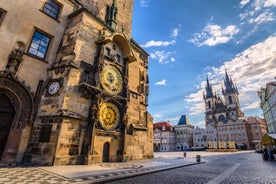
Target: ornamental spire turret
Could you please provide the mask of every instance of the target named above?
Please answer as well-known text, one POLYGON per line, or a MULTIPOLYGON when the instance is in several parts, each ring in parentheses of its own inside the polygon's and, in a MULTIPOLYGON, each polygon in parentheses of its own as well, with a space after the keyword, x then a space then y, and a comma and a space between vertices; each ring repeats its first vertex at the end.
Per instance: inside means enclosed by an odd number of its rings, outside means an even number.
POLYGON ((107 7, 106 22, 109 26, 115 30, 116 29, 117 21, 116 23, 117 10, 118 12, 117 8, 117 4, 116 0, 113 0, 112 5, 107 7))

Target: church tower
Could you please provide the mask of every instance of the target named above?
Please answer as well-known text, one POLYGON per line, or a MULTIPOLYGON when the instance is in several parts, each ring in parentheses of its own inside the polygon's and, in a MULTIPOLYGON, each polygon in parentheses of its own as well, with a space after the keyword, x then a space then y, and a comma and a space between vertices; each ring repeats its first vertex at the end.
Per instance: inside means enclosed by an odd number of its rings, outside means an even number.
POLYGON ((211 124, 214 120, 213 114, 215 110, 215 106, 216 104, 217 98, 216 94, 214 94, 212 86, 209 81, 208 76, 207 79, 207 86, 205 87, 206 93, 207 94, 203 93, 203 97, 205 101, 205 105, 206 113, 205 111, 206 116, 205 119, 207 125, 211 124))
POLYGON ((231 78, 228 74, 226 70, 225 71, 225 77, 224 84, 225 88, 222 88, 222 93, 224 97, 225 103, 226 106, 228 110, 227 115, 227 119, 237 120, 238 118, 243 117, 244 117, 244 113, 241 111, 240 106, 239 99, 238 97, 239 93, 237 88, 234 84, 231 78))

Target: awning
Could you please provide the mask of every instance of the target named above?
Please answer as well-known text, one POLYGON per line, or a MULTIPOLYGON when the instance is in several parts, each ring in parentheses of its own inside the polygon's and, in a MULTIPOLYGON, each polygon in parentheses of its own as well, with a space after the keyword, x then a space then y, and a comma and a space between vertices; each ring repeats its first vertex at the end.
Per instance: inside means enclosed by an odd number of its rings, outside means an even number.
POLYGON ((275 141, 276 137, 276 134, 265 134, 262 138, 260 144, 263 145, 275 145, 276 139, 275 141))

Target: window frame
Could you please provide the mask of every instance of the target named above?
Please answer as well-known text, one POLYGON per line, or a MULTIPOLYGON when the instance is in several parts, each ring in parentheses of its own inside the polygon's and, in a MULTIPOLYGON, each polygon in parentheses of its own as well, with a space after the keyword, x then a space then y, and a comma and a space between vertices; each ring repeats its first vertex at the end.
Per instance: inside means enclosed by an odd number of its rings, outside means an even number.
POLYGON ((0 17, 0 27, 1 25, 1 24, 3 21, 6 15, 7 11, 1 8, 0 7, 0 11, 2 14, 0 17))
MULTIPOLYGON (((49 34, 37 28, 35 28, 32 35, 29 45, 27 52, 28 55, 40 60, 45 61, 46 61, 47 54, 51 43, 51 41, 53 37, 49 34), (31 47, 32 49, 32 44, 36 42, 34 42, 35 34, 38 33, 45 37, 47 37, 49 40, 47 46, 45 48, 44 56, 43 58, 39 56, 37 55, 39 54, 34 54, 30 52, 31 47)), ((42 45, 38 45, 39 48, 42 45)), ((35 50, 38 51, 38 50, 39 49, 35 50)))
POLYGON ((59 2, 56 0, 45 0, 45 1, 41 9, 39 10, 42 12, 46 15, 57 21, 59 21, 63 5, 59 2), (55 15, 57 16, 53 16, 52 12, 53 14, 54 12, 46 7, 47 5, 50 6, 51 10, 52 9, 54 8, 55 10, 55 7, 49 5, 51 4, 49 3, 53 3, 59 7, 58 11, 54 15, 55 15), (47 9, 51 12, 47 12, 46 10, 47 9))

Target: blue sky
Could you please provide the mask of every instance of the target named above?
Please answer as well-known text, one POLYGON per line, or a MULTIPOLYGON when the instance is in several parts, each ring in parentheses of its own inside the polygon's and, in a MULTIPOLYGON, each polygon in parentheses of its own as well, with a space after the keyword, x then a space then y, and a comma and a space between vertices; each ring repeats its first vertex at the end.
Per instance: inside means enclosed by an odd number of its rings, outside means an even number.
POLYGON ((148 110, 154 118, 154 122, 169 121, 173 124, 177 124, 181 115, 187 115, 191 123, 196 126, 205 127, 204 116, 205 107, 202 95, 206 82, 207 75, 216 92, 221 94, 221 86, 223 82, 225 69, 232 78, 239 91, 239 98, 242 110, 246 116, 258 116, 262 117, 262 112, 259 106, 259 99, 256 92, 268 82, 275 80, 276 72, 276 0, 177 0, 173 1, 169 0, 134 0, 132 36, 149 54, 149 68, 150 90, 148 110))

